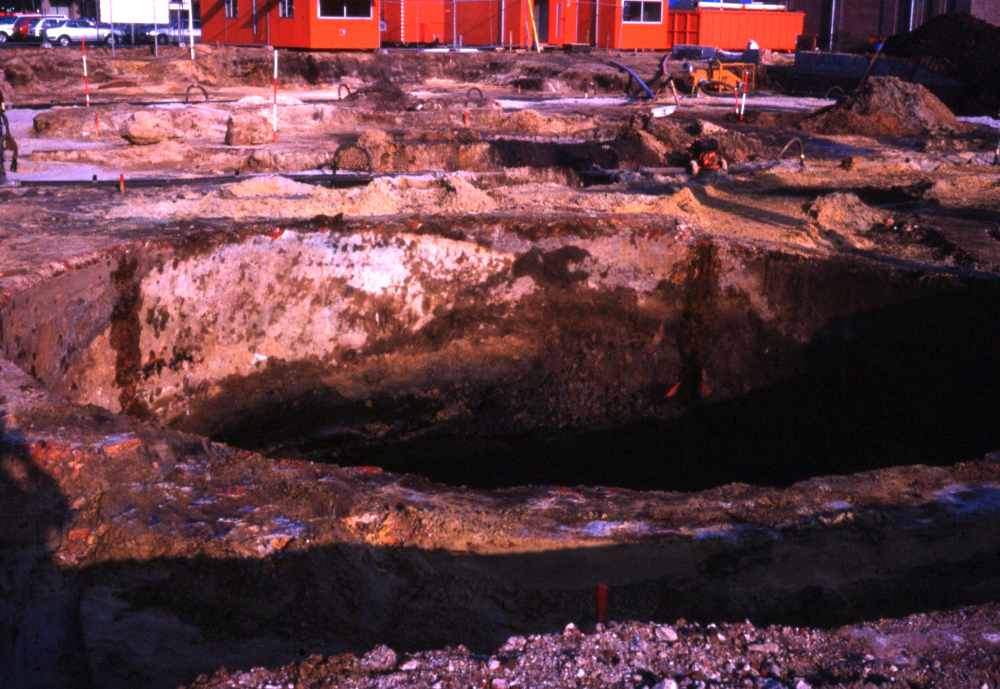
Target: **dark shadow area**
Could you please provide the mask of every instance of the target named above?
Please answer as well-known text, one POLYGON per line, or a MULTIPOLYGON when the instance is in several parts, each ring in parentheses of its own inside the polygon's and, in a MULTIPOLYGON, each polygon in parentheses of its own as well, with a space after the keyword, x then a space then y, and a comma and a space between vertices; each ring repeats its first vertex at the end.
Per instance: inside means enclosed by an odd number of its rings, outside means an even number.
MULTIPOLYGON (((978 458, 1000 446, 1000 408, 995 402, 1000 381, 1000 291, 992 282, 978 282, 953 290, 940 290, 907 303, 831 320, 800 350, 768 352, 777 344, 762 337, 751 344, 760 351, 733 353, 724 327, 714 323, 711 308, 695 332, 678 331, 677 337, 698 343, 683 345, 680 386, 671 397, 671 382, 653 382, 639 394, 672 418, 648 420, 617 428, 540 430, 523 434, 479 434, 421 427, 420 420, 437 412, 425 401, 400 401, 378 396, 370 403, 344 400, 331 390, 324 394, 305 382, 302 394, 267 407, 243 423, 234 425, 219 439, 250 448, 270 445, 277 456, 294 455, 346 465, 377 465, 394 472, 421 474, 435 481, 483 489, 530 484, 618 486, 643 490, 700 490, 733 482, 783 486, 818 475, 841 474, 907 464, 945 465, 978 458), (710 389, 713 367, 735 359, 739 366, 759 368, 736 372, 749 381, 780 374, 782 358, 802 362, 799 374, 731 398, 710 389), (356 429, 389 418, 407 426, 409 439, 387 442, 365 439, 356 429), (275 437, 260 425, 264 417, 284 433, 275 437), (698 380, 703 369, 710 375, 705 389, 698 380)), ((509 413, 484 393, 475 400, 483 416, 509 413)), ((649 355, 636 366, 658 366, 649 355)))
POLYGON ((61 529, 70 519, 69 509, 59 489, 48 475, 31 462, 12 434, 7 431, 0 410, 0 686, 22 689, 88 689, 93 686, 86 658, 80 612, 83 583, 75 573, 63 570, 51 559, 51 552, 58 547, 61 529))
MULTIPOLYGON (((1000 522, 995 511, 962 520, 946 517, 944 508, 933 503, 919 511, 875 507, 880 522, 846 522, 839 527, 786 530, 780 537, 748 531, 738 540, 714 538, 490 556, 460 555, 405 547, 333 546, 273 555, 263 559, 178 558, 105 563, 82 572, 89 591, 113 591, 121 611, 108 619, 86 621, 89 655, 107 677, 132 672, 119 686, 156 687, 193 679, 198 672, 287 663, 312 653, 365 652, 381 643, 403 652, 463 645, 478 653, 491 653, 511 635, 560 631, 569 620, 583 625, 594 621, 593 596, 597 581, 610 586, 610 614, 614 619, 743 621, 766 624, 831 626, 997 600, 1000 589, 1000 522), (148 640, 176 632, 180 625, 198 630, 195 644, 149 651, 148 640), (127 635, 147 640, 146 659, 129 650, 144 647, 127 635), (149 667, 169 666, 163 676, 152 676, 149 667), (928 518, 926 524, 915 524, 913 516, 928 518)), ((967 505, 978 506, 999 500, 995 490, 968 491, 967 505)))

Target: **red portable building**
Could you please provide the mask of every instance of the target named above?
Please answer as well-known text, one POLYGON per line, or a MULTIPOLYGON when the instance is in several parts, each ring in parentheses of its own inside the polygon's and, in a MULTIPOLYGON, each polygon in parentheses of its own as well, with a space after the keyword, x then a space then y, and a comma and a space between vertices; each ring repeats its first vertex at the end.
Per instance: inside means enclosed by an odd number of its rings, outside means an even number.
POLYGON ((792 50, 803 26, 804 14, 757 5, 719 4, 720 9, 703 9, 675 12, 668 11, 668 0, 382 0, 383 43, 424 44, 438 43, 467 46, 497 46, 530 48, 537 42, 544 45, 582 44, 601 48, 620 49, 667 50, 679 44, 708 45, 730 50, 742 49, 753 39, 764 49, 792 50))
POLYGON ((380 0, 201 0, 202 26, 202 42, 247 45, 269 45, 281 48, 352 50, 374 50, 380 48, 380 0))

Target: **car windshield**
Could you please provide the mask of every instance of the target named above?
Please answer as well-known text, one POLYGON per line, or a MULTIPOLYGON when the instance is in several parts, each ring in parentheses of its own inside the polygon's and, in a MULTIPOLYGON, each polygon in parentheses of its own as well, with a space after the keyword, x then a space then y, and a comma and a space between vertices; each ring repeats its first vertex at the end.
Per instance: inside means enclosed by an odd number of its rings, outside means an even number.
POLYGON ((12 25, 17 21, 18 17, 10 16, 6 16, 4 17, 0 17, 0 25, 12 25))

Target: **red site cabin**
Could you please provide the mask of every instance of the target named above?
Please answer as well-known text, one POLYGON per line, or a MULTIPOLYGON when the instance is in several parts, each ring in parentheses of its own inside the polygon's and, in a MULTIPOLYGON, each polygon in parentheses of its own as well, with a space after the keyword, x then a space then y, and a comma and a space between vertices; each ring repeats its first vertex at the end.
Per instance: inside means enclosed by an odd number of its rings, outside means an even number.
POLYGON ((374 50, 380 47, 380 0, 201 0, 202 42, 247 45, 269 45, 281 48, 296 48, 322 50, 374 50))
POLYGON ((683 11, 668 11, 668 0, 380 0, 384 26, 382 42, 392 44, 442 44, 469 46, 502 46, 516 48, 531 48, 537 42, 542 45, 581 44, 599 48, 622 49, 669 50, 675 45, 708 45, 729 50, 743 49, 751 39, 764 49, 792 50, 802 30, 804 15, 777 5, 726 3, 703 4, 705 8, 683 11))
POLYGON ((779 6, 714 3, 712 8, 670 12, 667 0, 202 0, 202 42, 324 50, 376 50, 384 44, 432 45, 436 43, 474 47, 499 46, 522 48, 576 44, 613 49, 668 50, 679 44, 707 45, 730 50, 743 49, 751 39, 764 49, 791 50, 802 31, 804 15, 779 6))

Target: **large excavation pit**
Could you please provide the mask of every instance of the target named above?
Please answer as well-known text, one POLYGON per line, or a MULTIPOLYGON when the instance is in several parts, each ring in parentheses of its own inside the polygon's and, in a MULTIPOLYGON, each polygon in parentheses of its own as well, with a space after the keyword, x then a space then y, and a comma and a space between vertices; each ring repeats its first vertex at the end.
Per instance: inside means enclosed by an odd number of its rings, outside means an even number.
MULTIPOLYGON (((493 651, 510 636, 593 622, 593 586, 606 582, 617 619, 706 619, 829 625, 997 599, 1000 466, 982 458, 999 446, 1000 287, 992 276, 755 245, 667 227, 662 218, 549 217, 526 222, 499 215, 372 222, 326 220, 279 229, 247 227, 120 246, 65 265, 13 294, 0 311, 0 345, 5 356, 38 381, 7 391, 3 439, 21 461, 57 468, 53 485, 15 493, 17 500, 53 500, 61 544, 46 546, 59 576, 80 590, 81 643, 100 686, 173 686, 215 669, 285 663, 313 652, 364 651, 383 643, 402 651, 458 645, 493 651), (53 396, 18 408, 16 395, 53 396)), ((52 610, 27 602, 26 618, 49 619, 52 610)))
POLYGON ((203 237, 177 245, 138 247, 48 281, 14 299, 4 312, 2 342, 7 355, 50 387, 83 404, 93 404, 275 457, 372 466, 480 489, 535 484, 610 486, 646 490, 698 490, 735 482, 781 487, 810 477, 909 464, 946 465, 979 458, 1000 445, 1000 411, 993 402, 1000 366, 999 290, 991 278, 962 279, 846 258, 811 257, 702 238, 691 242, 656 236, 650 220, 623 231, 607 220, 515 225, 496 218, 469 223, 388 225, 203 237))

